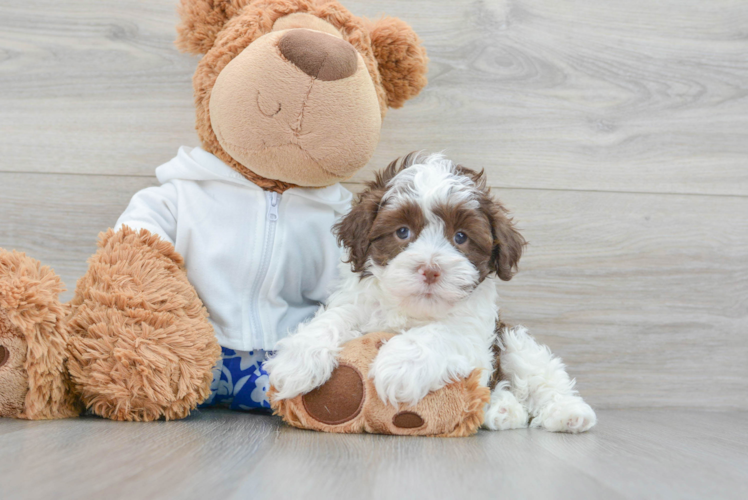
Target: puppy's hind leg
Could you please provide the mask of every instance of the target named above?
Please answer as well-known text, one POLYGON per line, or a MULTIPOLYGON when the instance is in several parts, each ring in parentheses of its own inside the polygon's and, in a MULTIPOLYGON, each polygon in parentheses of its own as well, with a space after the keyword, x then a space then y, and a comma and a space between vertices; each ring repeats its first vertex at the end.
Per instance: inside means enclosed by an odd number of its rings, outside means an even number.
POLYGON ((486 408, 483 426, 488 429, 493 430, 504 430, 520 428, 527 428, 529 420, 528 412, 516 398, 514 394, 508 389, 509 383, 505 381, 498 384, 491 395, 491 399, 486 408))
POLYGON ((520 402, 527 408, 532 418, 530 427, 542 427, 550 431, 577 433, 587 431, 596 424, 596 416, 593 410, 578 394, 574 389, 575 381, 570 379, 560 358, 554 356, 547 346, 540 345, 529 335, 524 327, 519 326, 502 331, 502 339, 505 349, 501 355, 501 369, 505 379, 511 381, 512 391, 520 402))

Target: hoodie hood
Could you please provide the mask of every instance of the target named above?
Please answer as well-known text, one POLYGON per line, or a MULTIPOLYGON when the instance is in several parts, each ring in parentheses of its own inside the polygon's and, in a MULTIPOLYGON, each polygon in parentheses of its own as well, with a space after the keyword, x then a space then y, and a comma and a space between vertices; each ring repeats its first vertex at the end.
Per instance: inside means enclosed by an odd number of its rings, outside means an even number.
MULTIPOLYGON (((174 180, 205 181, 222 181, 241 185, 249 189, 263 191, 260 187, 248 180, 217 157, 199 147, 192 148, 183 146, 179 149, 176 157, 156 169, 156 176, 161 184, 174 180)), ((340 215, 346 214, 350 208, 353 194, 338 183, 336 184, 322 188, 292 188, 285 191, 282 196, 295 196, 328 206, 340 215)))

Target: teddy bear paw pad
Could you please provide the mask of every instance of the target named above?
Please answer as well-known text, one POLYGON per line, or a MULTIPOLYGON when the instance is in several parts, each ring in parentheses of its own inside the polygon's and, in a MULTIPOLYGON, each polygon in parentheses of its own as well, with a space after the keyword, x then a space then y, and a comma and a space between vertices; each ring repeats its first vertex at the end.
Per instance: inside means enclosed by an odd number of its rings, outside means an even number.
POLYGON ((403 429, 414 429, 420 427, 424 425, 424 421, 422 417, 414 412, 408 411, 404 411, 396 414, 393 418, 393 426, 403 429))
POLYGON ((302 396, 302 402, 307 413, 316 420, 326 425, 338 425, 354 419, 361 411, 365 397, 365 392, 363 378, 357 369, 349 365, 341 364, 335 370, 330 378, 325 384, 302 396))

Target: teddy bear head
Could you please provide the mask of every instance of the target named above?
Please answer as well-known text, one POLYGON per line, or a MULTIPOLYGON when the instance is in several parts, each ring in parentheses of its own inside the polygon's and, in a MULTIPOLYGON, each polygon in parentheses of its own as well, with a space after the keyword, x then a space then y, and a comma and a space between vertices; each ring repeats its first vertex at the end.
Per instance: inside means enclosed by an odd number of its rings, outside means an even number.
POLYGON ((406 99, 416 96, 426 83, 427 58, 419 38, 408 25, 399 19, 386 17, 376 21, 356 17, 334 0, 181 0, 177 45, 181 50, 203 55, 194 77, 197 131, 204 148, 231 166, 245 177, 266 189, 281 191, 293 186, 322 187, 347 179, 368 162, 378 142, 382 119, 388 107, 400 108, 406 99))

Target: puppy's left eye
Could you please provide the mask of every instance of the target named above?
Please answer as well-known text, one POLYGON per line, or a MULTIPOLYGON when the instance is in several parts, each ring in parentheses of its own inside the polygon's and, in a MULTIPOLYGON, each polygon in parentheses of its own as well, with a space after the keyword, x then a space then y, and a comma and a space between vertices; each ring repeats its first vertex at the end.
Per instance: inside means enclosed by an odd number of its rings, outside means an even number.
POLYGON ((457 232, 454 237, 454 239, 455 243, 459 245, 464 244, 467 240, 468 239, 467 235, 463 232, 457 232))
POLYGON ((410 235, 410 231, 408 227, 400 227, 396 232, 397 237, 403 240, 408 239, 410 235))

